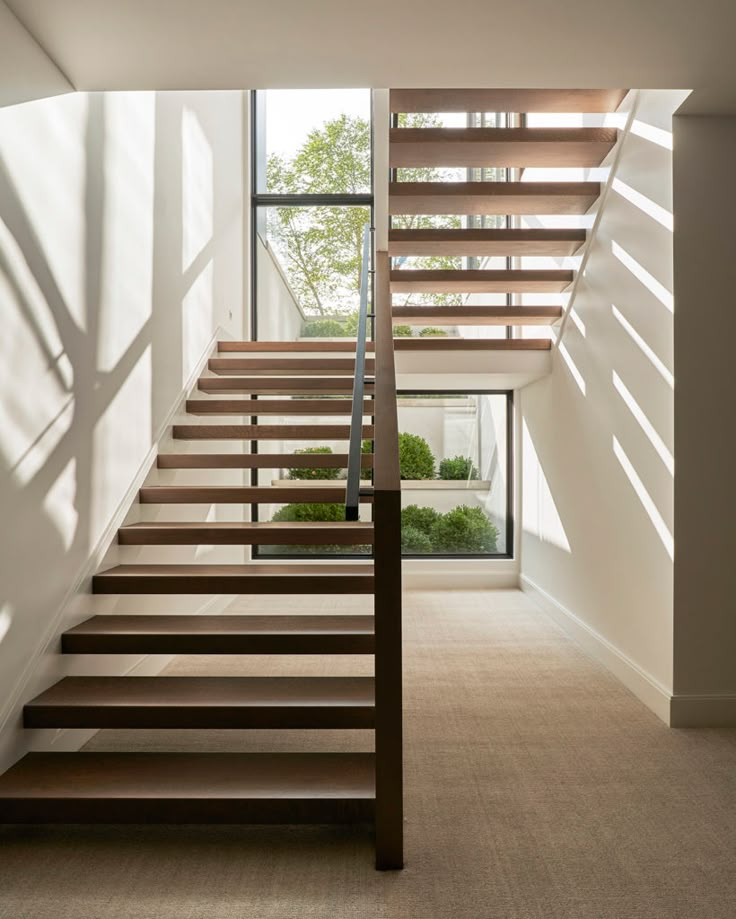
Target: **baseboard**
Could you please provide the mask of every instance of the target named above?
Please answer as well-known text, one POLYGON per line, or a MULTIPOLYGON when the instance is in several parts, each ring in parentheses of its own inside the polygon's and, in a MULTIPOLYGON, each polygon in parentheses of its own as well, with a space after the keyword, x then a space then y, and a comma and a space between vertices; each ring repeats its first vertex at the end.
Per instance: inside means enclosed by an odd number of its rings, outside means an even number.
POLYGON ((515 560, 475 559, 407 559, 402 562, 402 578, 404 590, 473 590, 518 588, 519 583, 518 565, 515 560))
POLYGON ((592 657, 608 669, 636 696, 666 724, 671 724, 671 711, 672 695, 667 688, 610 642, 551 596, 542 588, 523 574, 520 578, 521 589, 592 657))
POLYGON ((670 726, 674 728, 691 728, 716 727, 729 728, 736 727, 736 693, 712 694, 683 694, 675 693, 671 699, 670 714, 670 726))

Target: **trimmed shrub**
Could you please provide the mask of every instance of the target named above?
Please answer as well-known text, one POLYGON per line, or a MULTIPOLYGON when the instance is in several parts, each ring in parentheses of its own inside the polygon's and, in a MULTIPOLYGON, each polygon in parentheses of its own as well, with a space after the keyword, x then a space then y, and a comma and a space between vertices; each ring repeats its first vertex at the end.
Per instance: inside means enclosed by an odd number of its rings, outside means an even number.
POLYGON ((412 337, 412 330, 411 326, 407 325, 393 325, 393 337, 412 337))
POLYGON ((432 550, 432 544, 429 536, 421 530, 410 526, 402 526, 401 533, 401 552, 407 554, 417 554, 430 553, 432 550))
POLYGON ((434 551, 448 554, 459 553, 477 554, 495 552, 497 547, 498 530, 491 522, 481 508, 461 505, 443 515, 432 526, 430 537, 434 551))
POLYGON ((475 480, 479 479, 479 474, 478 469, 474 466, 470 457, 456 456, 453 458, 445 458, 440 462, 438 475, 441 480, 475 480))
POLYGON ((363 439, 361 446, 361 453, 368 454, 372 453, 373 445, 373 441, 370 439, 363 439))
POLYGON ((418 530, 428 536, 431 532, 432 528, 442 515, 432 507, 421 507, 417 505, 410 505, 402 509, 401 514, 401 530, 408 529, 418 530))
MULTIPOLYGON (((291 468, 288 472, 288 479, 293 480, 334 480, 339 478, 341 469, 337 468, 291 468)), ((294 454, 332 454, 333 452, 331 448, 327 446, 316 446, 296 450, 294 454)))
POLYGON ((400 475, 402 480, 410 480, 433 479, 435 475, 435 458, 426 440, 418 435, 407 433, 399 433, 399 442, 400 475))
POLYGON ((335 319, 324 318, 322 319, 312 319, 305 322, 302 329, 302 337, 345 337, 347 334, 343 323, 335 319))
POLYGON ((425 337, 447 337, 449 333, 445 329, 437 327, 424 327, 419 333, 420 336, 425 337))
POLYGON ((272 520, 286 522, 312 522, 345 521, 345 509, 343 503, 295 503, 285 505, 273 514, 272 520))

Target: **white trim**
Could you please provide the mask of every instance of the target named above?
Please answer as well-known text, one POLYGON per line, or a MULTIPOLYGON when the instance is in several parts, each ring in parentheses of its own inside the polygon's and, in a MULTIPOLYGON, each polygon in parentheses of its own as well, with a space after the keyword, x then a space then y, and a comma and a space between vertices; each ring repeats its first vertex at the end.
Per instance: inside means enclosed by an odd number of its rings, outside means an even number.
POLYGON ((402 561, 402 581, 404 590, 479 590, 519 588, 518 562, 514 559, 407 559, 402 561))
POLYGON ((672 694, 666 687, 613 644, 556 600, 542 588, 523 573, 520 578, 520 586, 537 604, 551 618, 581 646, 587 653, 610 671, 636 696, 666 724, 670 724, 672 694))
MULTIPOLYGON (((15 719, 19 724, 23 702, 29 695, 29 685, 35 676, 42 680, 40 673, 43 669, 43 659, 59 641, 61 632, 92 615, 86 607, 73 620, 65 621, 65 615, 69 615, 72 602, 82 595, 89 595, 92 576, 96 573, 110 549, 140 489, 150 472, 158 454, 160 442, 181 410, 183 404, 205 367, 210 356, 216 348, 218 340, 230 336, 226 329, 218 326, 176 400, 155 434, 152 445, 147 453, 129 487, 89 556, 87 562, 78 573, 38 643, 34 653, 30 655, 14 688, 8 695, 0 712, 0 739, 15 719)), ((142 656, 128 672, 144 666, 148 656, 142 656)), ((57 743, 62 742, 63 732, 59 732, 57 743)), ((79 737, 80 731, 71 732, 79 737)), ((82 732, 88 737, 92 733, 82 732)))

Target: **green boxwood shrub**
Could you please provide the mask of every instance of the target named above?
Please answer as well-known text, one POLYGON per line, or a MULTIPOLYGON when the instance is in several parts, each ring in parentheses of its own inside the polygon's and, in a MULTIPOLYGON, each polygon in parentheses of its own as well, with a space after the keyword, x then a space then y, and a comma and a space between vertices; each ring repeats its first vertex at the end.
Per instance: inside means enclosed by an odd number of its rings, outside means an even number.
POLYGON ((393 337, 412 337, 412 328, 408 325, 403 324, 401 325, 393 325, 393 337))
POLYGON ((432 545, 430 537, 426 533, 421 530, 411 526, 402 526, 401 531, 401 551, 405 554, 420 554, 431 553, 432 549, 432 545))
POLYGON ((295 503, 285 505, 277 510, 273 515, 272 520, 284 522, 312 522, 345 521, 345 509, 343 503, 295 503))
POLYGON ((402 533, 405 528, 417 530, 429 536, 433 526, 442 515, 432 507, 421 507, 417 505, 410 505, 402 509, 401 514, 401 521, 402 533))
POLYGON ((344 324, 337 319, 325 318, 319 319, 310 319, 305 322, 302 329, 302 337, 346 337, 347 333, 344 324))
POLYGON ((481 508, 461 505, 442 515, 432 527, 430 535, 433 551, 450 554, 454 553, 475 554, 496 552, 498 531, 481 508))
MULTIPOLYGON (((288 472, 288 478, 292 480, 334 480, 339 478, 341 469, 337 468, 291 468, 288 472)), ((296 450, 294 454, 332 454, 333 452, 331 448, 327 446, 316 446, 296 450)))
POLYGON ((437 327, 426 327, 421 329, 419 335, 423 337, 447 337, 449 333, 445 329, 437 327))
POLYGON ((439 467, 439 478, 443 480, 475 480, 479 479, 479 474, 478 469, 474 466, 470 457, 458 456, 451 458, 446 458, 441 461, 439 467))
POLYGON ((410 480, 433 479, 435 475, 435 458, 426 440, 418 435, 407 433, 399 433, 399 442, 400 475, 402 480, 410 480))

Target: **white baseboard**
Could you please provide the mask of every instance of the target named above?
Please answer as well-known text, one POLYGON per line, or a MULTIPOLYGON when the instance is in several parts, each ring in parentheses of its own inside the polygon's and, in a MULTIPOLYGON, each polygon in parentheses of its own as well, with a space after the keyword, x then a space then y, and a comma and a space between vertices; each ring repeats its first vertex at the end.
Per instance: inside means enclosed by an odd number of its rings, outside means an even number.
POLYGON ((527 576, 520 576, 520 588, 526 593, 566 632, 592 657, 614 674, 619 680, 666 724, 670 725, 672 694, 667 688, 610 642, 551 596, 527 576))
POLYGON ((671 699, 670 718, 670 726, 674 728, 720 727, 736 727, 736 693, 712 694, 683 694, 675 693, 671 699))
POLYGON ((407 559, 402 562, 402 581, 404 590, 474 590, 519 588, 518 564, 515 560, 479 559, 407 559))

